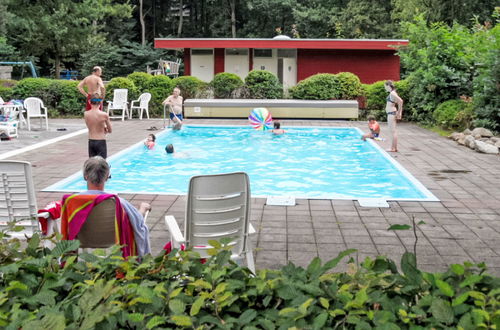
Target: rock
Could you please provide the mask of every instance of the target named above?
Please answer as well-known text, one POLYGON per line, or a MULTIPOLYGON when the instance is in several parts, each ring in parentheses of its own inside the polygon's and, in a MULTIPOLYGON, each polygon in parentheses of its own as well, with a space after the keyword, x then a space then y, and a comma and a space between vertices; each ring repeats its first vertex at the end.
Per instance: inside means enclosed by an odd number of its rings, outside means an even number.
POLYGON ((491 145, 495 145, 495 142, 490 139, 485 140, 487 141, 482 141, 484 142, 491 145))
POLYGON ((491 137, 490 139, 495 143, 499 141, 500 141, 500 138, 498 137, 491 137))
POLYGON ((495 145, 496 146, 500 148, 500 140, 496 142, 495 145))
POLYGON ((458 139, 457 142, 457 143, 461 145, 465 145, 465 134, 464 136, 458 139))
POLYGON ((472 134, 473 137, 478 140, 482 137, 480 134, 472 134))
POLYGON ((448 137, 454 140, 455 141, 459 140, 461 138, 465 138, 465 135, 462 133, 456 132, 454 132, 448 137))
POLYGON ((491 145, 481 141, 475 141, 475 148, 478 152, 490 154, 498 154, 499 150, 499 148, 495 146, 491 145))
POLYGON ((470 136, 472 135, 467 135, 464 142, 465 146, 470 147, 468 148, 474 149, 475 147, 475 142, 476 144, 474 137, 470 136))
POLYGON ((483 142, 487 142, 486 143, 491 140, 490 139, 490 138, 477 138, 479 139, 475 139, 483 142))
POLYGON ((472 131, 472 135, 481 135, 483 137, 492 137, 493 135, 491 131, 485 128, 479 127, 480 128, 476 128, 472 131))
POLYGON ((472 133, 470 129, 468 129, 468 128, 464 130, 463 133, 463 134, 468 135, 470 135, 472 133))

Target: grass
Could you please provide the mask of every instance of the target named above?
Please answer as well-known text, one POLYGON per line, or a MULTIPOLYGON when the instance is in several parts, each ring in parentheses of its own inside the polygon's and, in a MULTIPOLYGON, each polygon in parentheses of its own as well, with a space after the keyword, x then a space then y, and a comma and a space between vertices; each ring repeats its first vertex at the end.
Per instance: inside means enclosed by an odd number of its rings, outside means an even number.
POLYGON ((453 130, 445 129, 435 125, 425 124, 417 124, 420 126, 431 131, 436 133, 440 135, 440 136, 447 137, 453 132, 454 132, 453 130))

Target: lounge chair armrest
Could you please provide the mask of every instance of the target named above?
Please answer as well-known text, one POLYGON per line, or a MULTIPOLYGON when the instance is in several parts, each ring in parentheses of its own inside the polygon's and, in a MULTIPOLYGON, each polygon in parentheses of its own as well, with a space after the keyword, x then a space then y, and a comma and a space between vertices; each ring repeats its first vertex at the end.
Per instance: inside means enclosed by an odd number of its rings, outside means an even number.
POLYGON ((256 233, 256 231, 252 224, 249 221, 248 235, 252 235, 256 233))
POLYGON ((185 243, 185 239, 182 233, 181 232, 176 220, 174 216, 167 216, 169 215, 165 216, 165 223, 171 235, 172 243, 173 247, 176 248, 180 248, 180 245, 185 243))
POLYGON ((150 210, 146 210, 146 211, 143 218, 144 219, 144 223, 147 224, 147 219, 150 212, 150 210))

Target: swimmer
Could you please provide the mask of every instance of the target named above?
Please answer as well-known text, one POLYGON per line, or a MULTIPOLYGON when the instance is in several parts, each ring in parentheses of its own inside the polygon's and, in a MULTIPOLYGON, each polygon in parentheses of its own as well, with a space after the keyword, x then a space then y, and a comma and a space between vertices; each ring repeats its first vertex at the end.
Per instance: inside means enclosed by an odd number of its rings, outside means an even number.
POLYGON ((274 124, 274 128, 271 132, 275 135, 281 135, 285 133, 285 130, 281 129, 280 126, 280 122, 275 121, 274 124))
POLYGON ((144 142, 144 144, 148 149, 152 149, 155 145, 155 142, 156 138, 154 134, 149 134, 147 138, 144 142))
POLYGON ((188 154, 184 152, 177 152, 174 150, 174 146, 172 144, 168 144, 165 148, 166 153, 168 154, 172 154, 174 158, 189 158, 189 154, 188 154))

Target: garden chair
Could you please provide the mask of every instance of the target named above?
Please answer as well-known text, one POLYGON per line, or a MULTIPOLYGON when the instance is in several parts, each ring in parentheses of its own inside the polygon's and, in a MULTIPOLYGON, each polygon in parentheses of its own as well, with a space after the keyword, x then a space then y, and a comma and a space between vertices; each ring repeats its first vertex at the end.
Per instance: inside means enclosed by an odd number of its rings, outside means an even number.
POLYGON ((128 89, 115 89, 113 95, 113 101, 108 101, 107 112, 111 118, 121 118, 123 122, 128 115, 129 117, 128 110, 128 103, 127 99, 128 95, 128 89), (115 116, 113 111, 121 111, 121 116, 115 116))
POLYGON ((227 237, 231 238, 232 259, 246 259, 248 268, 255 273, 255 268, 250 236, 255 230, 249 221, 250 213, 250 188, 248 174, 241 172, 234 173, 194 176, 190 180, 187 198, 186 213, 183 236, 174 217, 169 215, 165 216, 165 222, 170 234, 173 248, 179 249, 183 245, 199 253, 201 258, 209 258, 208 250, 212 248, 208 241, 221 239, 227 237))
POLYGON ((40 118, 40 127, 42 127, 42 118, 45 118, 46 126, 47 131, 48 129, 48 112, 41 99, 33 97, 29 97, 24 100, 24 107, 26 110, 26 118, 29 132, 31 128, 30 118, 40 118))
POLYGON ((17 111, 15 107, 10 107, 6 106, 0 110, 2 115, 3 115, 3 119, 0 123, 0 131, 4 131, 7 136, 12 137, 18 137, 18 131, 19 123, 18 116, 19 112, 17 111))
POLYGON ((39 231, 39 223, 37 217, 37 207, 35 195, 35 190, 32 177, 31 166, 30 162, 3 160, 0 164, 0 230, 6 230, 10 236, 21 239, 32 236, 34 233, 39 231), (9 222, 16 222, 16 225, 24 227, 22 231, 17 232, 7 230, 9 222))
POLYGON ((143 117, 143 113, 145 110, 147 118, 149 119, 149 113, 148 109, 149 103, 151 99, 151 94, 149 93, 142 93, 139 97, 139 99, 131 102, 130 113, 130 114, 129 118, 132 119, 133 115, 134 109, 137 109, 138 115, 141 121, 143 117), (138 106, 133 104, 138 103, 138 106))

